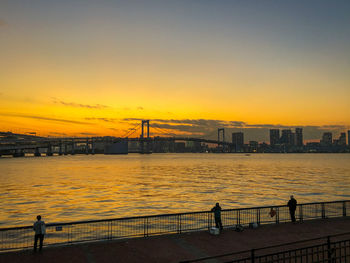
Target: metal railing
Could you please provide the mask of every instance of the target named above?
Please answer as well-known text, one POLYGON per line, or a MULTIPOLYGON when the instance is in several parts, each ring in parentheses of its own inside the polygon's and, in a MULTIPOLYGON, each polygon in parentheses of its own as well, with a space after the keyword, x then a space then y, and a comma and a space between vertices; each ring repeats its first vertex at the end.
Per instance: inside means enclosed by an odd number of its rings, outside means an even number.
MULTIPOLYGON (((209 229, 215 225, 213 213, 209 211, 202 211, 200 212, 195 212, 146 216, 121 218, 115 219, 98 220, 63 223, 47 224, 44 245, 45 246, 102 240, 107 240, 125 238, 139 237, 204 230, 209 229)), ((273 206, 277 214, 273 218, 269 214, 271 206, 233 209, 222 210, 221 214, 223 226, 227 228, 239 225, 247 226, 254 222, 258 224, 270 224, 290 221, 289 210, 285 204, 278 206, 273 206)), ((350 213, 350 200, 339 201, 316 203, 309 203, 299 204, 296 211, 296 218, 300 221, 312 219, 339 217, 343 217, 350 213)), ((23 227, 0 228, 0 252, 31 248, 33 245, 34 233, 31 225, 23 227)))
POLYGON ((339 263, 350 262, 350 232, 329 236, 298 241, 248 250, 223 254, 214 256, 182 261, 179 263, 212 262, 239 263, 283 263, 312 262, 339 263))

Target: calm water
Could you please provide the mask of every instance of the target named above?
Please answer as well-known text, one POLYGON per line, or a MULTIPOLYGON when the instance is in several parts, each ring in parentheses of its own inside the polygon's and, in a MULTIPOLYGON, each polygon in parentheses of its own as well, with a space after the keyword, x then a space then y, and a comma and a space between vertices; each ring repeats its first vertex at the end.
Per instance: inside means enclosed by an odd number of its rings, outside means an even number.
POLYGON ((100 219, 130 216, 208 210, 219 200, 223 208, 231 208, 266 205, 277 205, 286 203, 290 194, 294 194, 299 203, 350 199, 350 154, 253 154, 249 156, 237 154, 154 154, 148 155, 130 154, 125 156, 85 155, 46 157, 0 158, 0 227, 32 224, 37 214, 41 214, 46 222, 61 222, 94 219, 100 219))

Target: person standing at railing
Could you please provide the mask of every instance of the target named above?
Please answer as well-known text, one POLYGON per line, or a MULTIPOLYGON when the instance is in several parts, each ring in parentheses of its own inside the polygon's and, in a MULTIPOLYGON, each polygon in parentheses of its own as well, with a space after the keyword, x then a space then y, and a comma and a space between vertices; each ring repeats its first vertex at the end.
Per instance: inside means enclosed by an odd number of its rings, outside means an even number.
POLYGON ((294 223, 296 222, 295 213, 297 205, 297 202, 293 195, 292 196, 291 194, 290 199, 287 204, 287 205, 289 208, 289 210, 292 222, 294 223))
POLYGON ((219 204, 220 203, 216 203, 216 204, 211 210, 213 213, 214 211, 214 216, 215 220, 216 228, 219 228, 220 229, 220 233, 223 229, 223 228, 221 220, 221 208, 219 204))
POLYGON ((37 248, 37 244, 39 238, 40 240, 39 251, 43 250, 42 249, 43 244, 44 236, 46 233, 46 229, 45 222, 43 221, 41 221, 41 217, 39 214, 37 217, 37 221, 35 222, 33 226, 33 230, 35 231, 34 244, 34 252, 36 252, 37 248))

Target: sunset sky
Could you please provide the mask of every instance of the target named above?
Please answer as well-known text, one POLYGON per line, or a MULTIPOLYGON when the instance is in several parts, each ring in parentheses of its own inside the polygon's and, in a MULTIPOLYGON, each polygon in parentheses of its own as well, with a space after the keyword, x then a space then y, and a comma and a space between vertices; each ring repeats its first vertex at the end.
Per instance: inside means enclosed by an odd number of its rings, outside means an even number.
POLYGON ((0 0, 0 131, 9 131, 21 133, 34 132, 43 136, 91 136, 100 135, 123 136, 142 119, 149 119, 158 129, 152 129, 154 136, 164 130, 176 134, 201 135, 210 134, 220 127, 247 132, 249 139, 266 140, 270 127, 304 127, 305 139, 310 140, 319 139, 322 131, 333 131, 335 135, 350 128, 350 0, 332 0, 285 1, 215 0, 134 1, 42 0, 0 0))

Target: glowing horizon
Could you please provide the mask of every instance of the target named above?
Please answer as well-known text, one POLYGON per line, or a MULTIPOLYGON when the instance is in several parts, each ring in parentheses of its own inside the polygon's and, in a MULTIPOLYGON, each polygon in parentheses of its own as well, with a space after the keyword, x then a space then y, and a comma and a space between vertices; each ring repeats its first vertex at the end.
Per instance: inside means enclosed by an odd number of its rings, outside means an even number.
MULTIPOLYGON (((130 1, 102 2, 83 1, 51 3, 41 0, 34 2, 4 0, 0 5, 0 32, 2 56, 0 63, 1 72, 0 85, 0 116, 1 130, 22 133, 35 132, 39 135, 76 136, 84 134, 91 136, 122 136, 137 122, 130 119, 172 120, 167 125, 179 123, 184 120, 206 120, 211 129, 221 122, 243 122, 241 126, 226 126, 235 129, 300 126, 310 131, 310 140, 316 139, 321 131, 330 130, 338 134, 350 128, 350 45, 350 4, 346 1, 327 2, 319 1, 284 3, 249 1, 191 1, 178 1, 174 2, 150 1, 139 3, 130 1), (311 127, 319 131, 312 133, 311 127)), ((200 127, 193 124, 182 124, 170 131, 174 133, 191 134, 199 133, 200 127), (193 129, 186 129, 186 125, 192 125, 193 129)))

